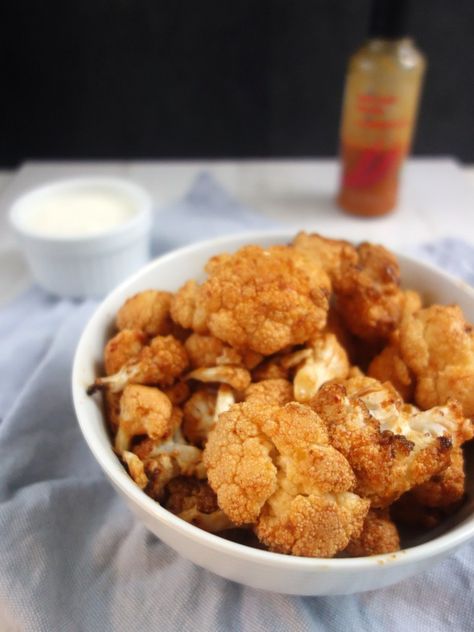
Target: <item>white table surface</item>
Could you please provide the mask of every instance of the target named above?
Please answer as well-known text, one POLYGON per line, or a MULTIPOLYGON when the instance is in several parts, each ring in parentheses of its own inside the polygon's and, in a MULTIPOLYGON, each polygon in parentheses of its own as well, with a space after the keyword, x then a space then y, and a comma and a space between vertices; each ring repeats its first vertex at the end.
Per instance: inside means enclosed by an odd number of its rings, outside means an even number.
POLYGON ((409 161, 405 168, 399 206, 395 212, 382 218, 372 219, 354 218, 343 213, 335 206, 334 197, 337 187, 339 170, 337 160, 221 161, 166 162, 160 161, 104 162, 28 162, 16 171, 0 171, 0 303, 5 303, 32 282, 7 222, 7 211, 13 200, 23 192, 47 181, 79 175, 104 174, 127 177, 145 186, 153 197, 157 211, 183 195, 200 172, 207 171, 230 193, 254 210, 272 218, 281 224, 299 229, 312 229, 330 236, 338 236, 360 240, 365 239, 380 242, 394 248, 400 248, 443 237, 455 237, 474 242, 474 167, 465 168, 451 158, 417 158, 409 161))

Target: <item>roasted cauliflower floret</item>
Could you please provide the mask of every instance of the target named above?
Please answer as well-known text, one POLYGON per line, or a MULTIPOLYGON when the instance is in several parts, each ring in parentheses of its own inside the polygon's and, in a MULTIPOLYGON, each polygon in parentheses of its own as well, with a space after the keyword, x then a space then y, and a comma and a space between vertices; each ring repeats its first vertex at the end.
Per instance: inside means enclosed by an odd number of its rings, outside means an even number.
POLYGON ((232 388, 225 384, 221 384, 216 392, 214 389, 206 388, 200 388, 191 396, 184 406, 183 411, 184 415, 183 424, 183 431, 185 436, 193 445, 204 446, 207 440, 209 433, 217 421, 220 414, 228 410, 235 401, 235 396, 232 388))
POLYGON ((205 388, 201 388, 194 392, 184 406, 183 409, 184 416, 183 421, 183 432, 185 436, 192 444, 200 446, 204 445, 207 439, 210 430, 214 425, 214 419, 217 395, 214 389, 205 388))
POLYGON ((403 317, 407 316, 414 313, 423 307, 423 300, 420 294, 413 290, 404 290, 403 293, 402 309, 402 313, 403 317))
POLYGON ((303 348, 288 348, 279 353, 273 355, 260 364, 253 370, 252 377, 255 382, 271 379, 285 379, 290 380, 294 370, 306 360, 312 356, 312 349, 305 347, 303 348))
POLYGON ((418 406, 425 408, 445 404, 449 398, 454 398, 462 404, 465 417, 474 417, 474 332, 472 326, 466 322, 462 310, 457 306, 433 305, 408 315, 402 319, 399 331, 398 346, 401 357, 416 378, 415 400, 418 406))
POLYGON ((387 509, 383 510, 371 509, 366 516, 362 530, 359 536, 352 539, 344 552, 351 557, 359 557, 375 555, 398 551, 400 548, 400 539, 397 527, 391 519, 387 509))
POLYGON ((293 402, 282 407, 250 402, 233 405, 229 411, 221 415, 218 423, 210 434, 204 455, 210 485, 217 494, 219 507, 238 525, 252 523, 258 538, 272 550, 299 555, 329 557, 346 547, 351 537, 360 532, 369 503, 349 491, 355 483, 354 475, 346 459, 329 444, 326 429, 319 417, 307 407, 293 402))
POLYGON ((220 415, 228 410, 236 401, 235 392, 229 385, 225 384, 220 384, 218 388, 215 409, 214 416, 214 420, 217 424, 220 415))
POLYGON ((194 280, 189 280, 180 288, 173 298, 170 309, 170 313, 173 321, 185 329, 192 329, 195 333, 204 334, 209 333, 207 326, 207 320, 208 314, 201 296, 201 286, 194 280))
POLYGON ((351 332, 363 339, 370 341, 380 339, 386 339, 397 326, 400 320, 403 304, 403 293, 400 289, 400 273, 398 263, 394 255, 382 247, 363 242, 357 249, 358 258, 357 262, 347 261, 343 262, 339 272, 335 277, 333 283, 337 308, 351 332))
POLYGON ((449 465, 452 449, 452 438, 462 419, 459 408, 452 404, 422 412, 413 407, 405 405, 390 384, 381 384, 369 378, 354 378, 338 383, 329 383, 324 385, 310 404, 327 424, 331 444, 345 455, 353 469, 357 479, 356 492, 371 501, 373 507, 378 508, 386 507, 410 489, 425 482, 449 465))
POLYGON ((346 378, 349 371, 350 365, 347 353, 333 333, 323 333, 311 341, 310 352, 310 356, 305 359, 295 375, 293 384, 294 386, 294 399, 302 403, 308 402, 311 398, 315 396, 320 387, 327 381, 337 378, 346 378))
POLYGON ((184 403, 189 397, 191 393, 190 389, 187 383, 183 381, 179 381, 172 385, 168 387, 164 387, 161 389, 167 396, 170 400, 173 406, 178 406, 184 403))
POLYGON ((293 247, 298 251, 303 253, 316 265, 327 273, 331 279, 340 274, 341 266, 349 264, 356 264, 358 260, 358 256, 355 248, 348 241, 325 238, 316 233, 309 234, 303 231, 296 235, 292 243, 293 247))
MULTIPOLYGON (((406 402, 411 401, 414 396, 415 382, 414 375, 402 358, 399 349, 399 333, 397 329, 391 336, 389 344, 375 357, 373 358, 368 367, 368 375, 383 382, 390 381, 406 402)), ((422 300, 420 296, 417 292, 410 290, 404 290, 403 296, 402 319, 410 316, 422 307, 422 300)))
POLYGON ((438 406, 426 411, 421 411, 414 406, 404 405, 397 392, 390 383, 382 384, 375 379, 364 376, 360 376, 349 379, 344 382, 348 395, 354 398, 360 398, 367 407, 369 411, 379 422, 382 430, 388 430, 394 433, 402 434, 415 442, 419 439, 415 433, 412 438, 411 433, 422 432, 438 433, 439 436, 444 435, 449 437, 454 446, 458 446, 471 437, 472 429, 472 422, 463 416, 461 406, 454 400, 449 400, 446 406, 438 406), (396 414, 398 410, 402 414, 396 414))
POLYGON ((290 345, 303 343, 312 335, 324 327, 328 305, 329 280, 322 270, 318 276, 313 269, 309 272, 306 259, 288 247, 273 247, 265 250, 257 246, 248 246, 231 255, 222 255, 212 258, 207 265, 208 279, 200 286, 189 282, 177 293, 173 301, 171 312, 173 318, 184 327, 192 327, 196 333, 206 333, 208 329, 214 336, 238 349, 249 349, 264 355, 270 355, 290 345))
POLYGON ((331 557, 343 548, 352 537, 360 531, 369 503, 351 492, 319 494, 315 493, 294 495, 279 489, 264 507, 255 531, 259 539, 272 551, 310 557, 331 557))
POLYGON ((145 467, 144 463, 140 460, 138 456, 132 452, 125 450, 121 453, 121 457, 128 470, 130 476, 134 481, 140 489, 144 490, 149 484, 149 480, 147 475, 145 471, 145 467))
MULTIPOLYGON (((133 447, 131 451, 143 463, 143 472, 148 481, 144 489, 152 498, 159 500, 163 498, 165 487, 170 481, 178 476, 193 476, 199 479, 205 479, 206 473, 202 461, 202 451, 196 447, 187 443, 180 430, 181 414, 179 409, 173 409, 172 422, 174 429, 173 435, 162 440, 144 439, 133 447)), ((137 471, 137 464, 133 472, 137 471)), ((130 474, 134 476, 129 468, 130 474)))
POLYGON ((165 506, 168 510, 177 515, 184 520, 193 524, 207 531, 213 532, 217 532, 232 528, 235 526, 218 506, 217 499, 215 494, 206 481, 200 480, 190 477, 179 477, 170 481, 166 488, 167 496, 165 506))
POLYGON ((233 388, 238 391, 244 391, 251 382, 251 376, 248 370, 241 367, 223 365, 221 366, 198 369, 192 371, 185 376, 187 380, 192 379, 206 383, 222 383, 230 385, 233 388))
POLYGON ((245 391, 245 401, 266 404, 284 405, 293 400, 293 390, 292 385, 287 379, 270 379, 268 380, 264 380, 250 384, 245 391))
POLYGON ((384 348, 381 353, 372 360, 368 368, 368 375, 382 382, 389 381, 405 401, 411 401, 414 394, 414 378, 412 373, 402 359, 396 346, 392 344, 384 348))
POLYGON ((90 395, 98 389, 107 388, 114 392, 123 390, 126 385, 131 383, 135 384, 156 385, 164 386, 173 384, 176 378, 181 375, 188 366, 188 357, 182 343, 171 336, 157 336, 150 341, 149 345, 143 347, 137 356, 129 361, 115 374, 96 379, 94 383, 88 390, 90 395))
POLYGON ((172 293, 163 291, 147 290, 133 296, 126 301, 117 313, 116 322, 118 330, 129 329, 142 330, 148 337, 153 337, 157 335, 166 335, 172 332, 172 322, 170 316, 170 308, 172 297, 172 293))
POLYGON ((461 447, 457 447, 453 449, 450 465, 442 472, 434 476, 427 482, 414 488, 410 493, 417 502, 426 507, 436 507, 445 508, 459 502, 463 497, 465 493, 465 482, 464 459, 463 452, 461 447))
POLYGON ((169 483, 166 490, 168 495, 166 499, 165 506, 173 513, 178 515, 187 510, 195 506, 199 512, 210 514, 219 510, 216 494, 205 480, 200 480, 193 477, 187 477, 179 476, 169 483))
POLYGON ((241 364, 249 370, 251 370, 258 366, 261 362, 263 358, 262 354, 256 352, 250 349, 243 349, 240 351, 241 359, 241 364))
POLYGON ((115 434, 118 428, 120 416, 120 406, 121 392, 112 392, 108 390, 103 391, 103 400, 105 416, 107 421, 108 426, 112 433, 115 434))
POLYGON ((343 319, 333 304, 332 304, 328 313, 328 318, 325 332, 331 333, 335 335, 339 343, 345 350, 349 358, 353 360, 355 353, 355 337, 349 330, 343 319))
POLYGON ((392 512, 395 519, 402 524, 430 529, 438 525, 443 519, 459 509, 465 494, 465 476, 463 451, 461 447, 455 447, 453 451, 450 465, 442 472, 434 476, 427 482, 414 488, 402 496, 392 507, 392 512))
POLYGON ((215 336, 192 333, 185 342, 185 347, 189 357, 192 368, 208 368, 223 365, 229 365, 242 366, 248 369, 252 369, 259 364, 262 359, 261 355, 249 350, 245 350, 239 351, 225 344, 215 336))
POLYGON ((134 436, 145 435, 154 440, 161 440, 170 435, 173 430, 171 425, 172 405, 167 396, 157 388, 131 384, 125 387, 120 400, 120 413, 118 429, 115 438, 115 449, 119 454, 128 449, 134 436))
POLYGON ((256 382, 271 379, 289 379, 289 368, 282 366, 281 361, 281 354, 277 354, 259 364, 252 372, 252 381, 256 382))
POLYGON ((130 329, 124 329, 118 333, 108 341, 104 351, 104 361, 105 371, 107 375, 112 375, 116 373, 127 363, 137 358, 141 351, 147 345, 147 339, 142 331, 130 329))
POLYGON ((190 364, 192 368, 202 368, 213 367, 220 364, 229 364, 238 365, 241 361, 241 357, 237 350, 233 349, 214 336, 192 333, 185 342, 185 347, 190 360, 190 364))
POLYGON ((287 369, 291 369, 295 368, 308 358, 312 356, 312 350, 306 347, 298 350, 280 354, 280 363, 283 368, 287 369))

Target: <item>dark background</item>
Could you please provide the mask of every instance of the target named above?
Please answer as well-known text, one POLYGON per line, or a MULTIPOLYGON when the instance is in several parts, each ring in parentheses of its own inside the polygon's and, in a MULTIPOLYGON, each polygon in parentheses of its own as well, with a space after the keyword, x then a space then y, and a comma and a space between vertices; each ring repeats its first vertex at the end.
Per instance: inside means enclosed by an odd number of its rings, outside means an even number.
MULTIPOLYGON (((123 0, 15 0, 4 4, 0 24, 0 51, 3 62, 0 164, 10 166, 29 158, 95 158, 298 157, 335 155, 337 148, 337 132, 347 56, 362 42, 366 33, 370 2, 366 0, 123 0)), ((414 0, 411 23, 415 38, 428 57, 429 66, 415 145, 416 154, 451 154, 465 161, 474 161, 474 0, 414 0)))

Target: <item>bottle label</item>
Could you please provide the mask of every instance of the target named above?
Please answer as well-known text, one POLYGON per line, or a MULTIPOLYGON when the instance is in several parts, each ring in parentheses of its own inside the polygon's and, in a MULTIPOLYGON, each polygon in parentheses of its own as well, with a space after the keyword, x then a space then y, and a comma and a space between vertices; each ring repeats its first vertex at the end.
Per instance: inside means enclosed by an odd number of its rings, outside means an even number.
POLYGON ((402 162, 406 154, 406 148, 400 146, 386 149, 356 147, 345 144, 343 146, 344 167, 343 172, 343 186, 353 188, 364 188, 371 187, 382 181, 391 178, 396 178, 402 162))
POLYGON ((381 215, 393 208, 396 203, 400 169, 410 147, 416 115, 423 65, 422 60, 405 41, 393 42, 369 42, 351 58, 346 81, 341 127, 342 178, 338 199, 340 206, 350 212, 360 215, 381 215))
POLYGON ((396 113, 399 105, 396 95, 384 94, 363 93, 358 95, 356 101, 356 110, 358 114, 355 123, 358 127, 368 129, 391 130, 399 130, 410 127, 411 122, 407 117, 393 116, 392 113, 396 113))

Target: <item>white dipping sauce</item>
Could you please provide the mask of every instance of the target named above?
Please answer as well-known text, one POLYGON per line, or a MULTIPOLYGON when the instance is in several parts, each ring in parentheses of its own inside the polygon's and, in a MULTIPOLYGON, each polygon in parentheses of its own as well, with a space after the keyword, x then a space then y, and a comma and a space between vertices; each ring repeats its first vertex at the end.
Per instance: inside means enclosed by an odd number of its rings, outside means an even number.
POLYGON ((86 189, 66 191, 47 194, 34 202, 28 212, 24 214, 23 221, 25 228, 41 236, 56 237, 81 237, 106 232, 130 220, 136 212, 135 205, 127 196, 119 192, 103 187, 91 187, 86 189))

